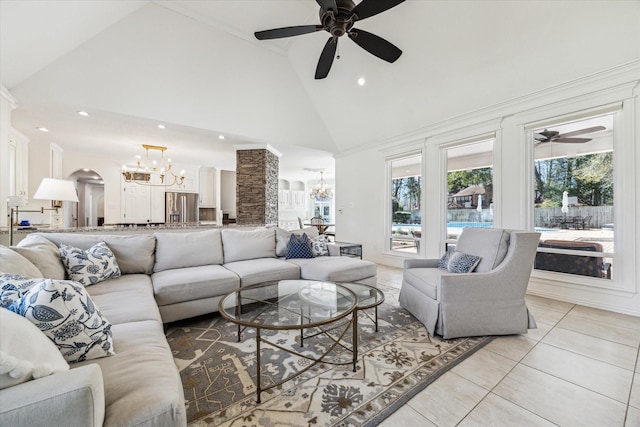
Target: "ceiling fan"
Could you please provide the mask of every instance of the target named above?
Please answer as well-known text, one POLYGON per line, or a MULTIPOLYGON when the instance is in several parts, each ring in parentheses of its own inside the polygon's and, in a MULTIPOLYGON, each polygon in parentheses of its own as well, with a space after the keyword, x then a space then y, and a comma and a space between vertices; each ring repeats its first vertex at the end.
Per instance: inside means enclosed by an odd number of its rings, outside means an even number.
POLYGON ((561 134, 557 131, 550 131, 546 129, 542 132, 534 133, 534 139, 539 143, 555 142, 562 143, 585 143, 592 140, 590 138, 575 138, 575 136, 592 133, 598 131, 604 130, 607 128, 603 126, 596 126, 561 134))
POLYGON ((279 28, 255 32, 255 37, 260 40, 283 38, 316 32, 322 30, 327 31, 331 36, 325 45, 316 68, 315 79, 322 79, 328 76, 337 48, 339 38, 346 34, 359 46, 379 58, 391 63, 395 62, 403 52, 394 45, 377 35, 353 27, 356 22, 370 17, 392 8, 403 2, 405 0, 364 0, 356 6, 353 0, 316 0, 320 7, 320 25, 308 25, 279 28))

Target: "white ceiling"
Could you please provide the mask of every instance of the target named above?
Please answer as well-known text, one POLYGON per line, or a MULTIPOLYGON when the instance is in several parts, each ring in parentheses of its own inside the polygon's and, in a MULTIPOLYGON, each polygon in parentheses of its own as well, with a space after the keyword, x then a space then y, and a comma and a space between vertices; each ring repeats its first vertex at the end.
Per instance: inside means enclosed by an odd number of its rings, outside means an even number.
POLYGON ((292 176, 306 168, 333 170, 333 154, 384 141, 446 119, 524 95, 640 58, 640 45, 629 41, 640 39, 640 2, 442 1, 409 0, 384 13, 360 22, 355 26, 384 37, 405 52, 394 65, 371 56, 347 38, 340 38, 340 60, 336 60, 327 79, 313 80, 315 66, 328 35, 322 32, 279 40, 257 41, 252 32, 277 27, 318 23, 318 6, 314 0, 108 1, 56 1, 2 0, 0 4, 0 81, 19 102, 12 115, 12 125, 32 140, 55 142, 67 150, 99 152, 126 161, 139 152, 139 144, 164 145, 175 151, 174 160, 227 168, 235 162, 234 145, 249 143, 269 144, 282 153, 280 174, 292 176), (87 119, 75 114, 80 109, 91 112, 87 119), (35 127, 46 126, 51 132, 42 135, 35 127), (355 81, 364 76, 368 83, 361 88, 355 81), (160 132, 156 124, 164 123, 168 128, 160 132))

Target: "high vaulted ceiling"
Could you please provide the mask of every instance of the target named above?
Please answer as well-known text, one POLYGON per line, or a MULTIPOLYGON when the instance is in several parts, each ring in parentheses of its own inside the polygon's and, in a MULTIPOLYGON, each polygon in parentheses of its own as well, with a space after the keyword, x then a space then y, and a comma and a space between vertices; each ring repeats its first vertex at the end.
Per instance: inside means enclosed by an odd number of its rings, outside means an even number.
POLYGON ((67 149, 132 156, 141 143, 166 145, 193 163, 222 167, 235 159, 233 145, 251 143, 270 144, 284 154, 280 164, 289 171, 311 168, 332 168, 332 154, 386 141, 431 124, 544 89, 640 58, 640 2, 600 1, 431 1, 409 0, 388 11, 357 23, 357 27, 381 36, 404 51, 396 63, 389 64, 367 53, 346 37, 339 39, 340 59, 335 61, 327 79, 314 81, 315 66, 329 34, 321 32, 279 40, 256 41, 253 32, 278 27, 319 23, 317 3, 313 0, 117 1, 73 0, 57 1, 1 0, 0 5, 0 81, 19 102, 11 117, 13 126, 33 140, 45 138, 35 127, 44 126, 51 130, 46 137, 67 149), (78 109, 92 113, 87 119, 77 116, 78 109), (364 87, 356 84, 359 77, 367 79, 364 87), (164 123, 168 128, 159 132, 156 124, 164 123))

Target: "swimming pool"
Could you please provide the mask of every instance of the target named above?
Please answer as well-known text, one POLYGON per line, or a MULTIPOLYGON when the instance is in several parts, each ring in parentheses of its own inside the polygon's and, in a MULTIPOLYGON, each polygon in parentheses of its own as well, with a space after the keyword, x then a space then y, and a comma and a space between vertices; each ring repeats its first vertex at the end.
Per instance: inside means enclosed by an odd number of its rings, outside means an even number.
MULTIPOLYGON (((475 228, 493 228, 493 222, 471 222, 453 221, 447 223, 447 228, 459 229, 468 228, 466 227, 475 228)), ((421 231, 421 224, 393 224, 392 229, 397 230, 401 229, 409 231, 421 231)), ((535 227, 534 230, 538 232, 556 232, 560 230, 554 229, 539 227, 535 227)))

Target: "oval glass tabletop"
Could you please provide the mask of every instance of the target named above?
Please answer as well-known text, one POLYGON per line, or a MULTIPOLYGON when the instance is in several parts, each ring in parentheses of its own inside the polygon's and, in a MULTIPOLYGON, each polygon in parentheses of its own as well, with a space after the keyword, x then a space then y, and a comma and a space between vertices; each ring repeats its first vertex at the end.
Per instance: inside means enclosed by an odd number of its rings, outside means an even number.
POLYGON ((344 282, 340 282, 339 284, 344 286, 354 292, 358 300, 357 307, 359 310, 373 307, 381 304, 385 299, 384 293, 379 289, 373 286, 358 283, 344 282))
POLYGON ((354 292, 344 285, 335 283, 306 280, 281 280, 263 283, 238 289, 222 298, 219 303, 219 311, 222 316, 235 323, 246 326, 268 329, 286 329, 309 328, 333 322, 350 314, 356 307, 358 300, 354 292))

